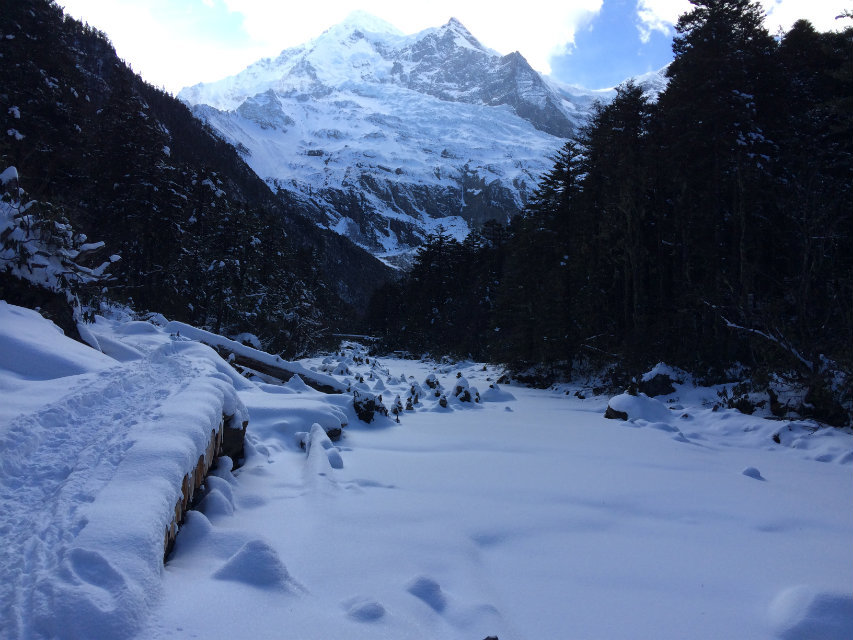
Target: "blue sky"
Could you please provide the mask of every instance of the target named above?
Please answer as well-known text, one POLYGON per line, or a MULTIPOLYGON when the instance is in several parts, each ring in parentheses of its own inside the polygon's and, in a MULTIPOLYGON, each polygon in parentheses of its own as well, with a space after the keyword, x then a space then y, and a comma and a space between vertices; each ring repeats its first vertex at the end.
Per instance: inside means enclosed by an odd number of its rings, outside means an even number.
MULTIPOLYGON (((261 57, 275 56, 283 49, 308 41, 358 8, 373 14, 410 33, 444 24, 451 16, 457 18, 485 45, 504 54, 519 50, 534 68, 564 82, 592 88, 612 87, 626 78, 660 68, 671 60, 672 27, 680 13, 690 8, 688 0, 527 0, 501 4, 490 0, 434 0, 412 3, 395 0, 324 0, 320 2, 297 3, 280 0, 58 0, 68 13, 106 32, 119 53, 145 79, 174 93, 196 82, 217 80, 238 72, 261 57)), ((780 26, 785 30, 800 17, 811 19, 820 30, 840 26, 832 19, 844 8, 850 6, 850 0, 761 0, 768 14, 767 28, 774 34, 780 26)))
POLYGON ((664 32, 658 29, 643 33, 641 20, 636 13, 636 0, 607 0, 598 14, 575 32, 574 42, 569 51, 550 57, 551 75, 560 80, 590 88, 602 88, 616 85, 628 77, 659 69, 672 60, 672 31, 664 32))

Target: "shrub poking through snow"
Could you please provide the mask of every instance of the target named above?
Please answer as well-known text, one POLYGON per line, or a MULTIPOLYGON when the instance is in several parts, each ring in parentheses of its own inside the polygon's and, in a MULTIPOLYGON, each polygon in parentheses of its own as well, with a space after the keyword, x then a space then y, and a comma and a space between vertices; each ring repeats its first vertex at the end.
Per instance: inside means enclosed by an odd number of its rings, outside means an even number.
POLYGON ((615 410, 609 404, 603 416, 608 419, 617 419, 625 421, 629 420, 627 412, 615 410))
POLYGON ((396 395, 391 409, 391 413, 396 416, 403 412, 403 407, 400 396, 396 395))
POLYGON ((428 388, 435 390, 441 389, 441 385, 434 373, 429 373, 425 380, 425 383, 428 388))
POLYGON ((670 394, 675 392, 674 381, 666 374, 659 373, 646 380, 642 378, 638 384, 639 391, 651 397, 670 394))
MULTIPOLYGON (((457 378, 453 388, 453 395, 458 398, 462 402, 471 402, 474 396, 473 396, 472 391, 466 378, 460 374, 457 378)), ((479 396, 477 393, 477 402, 479 402, 479 396)))
POLYGON ((355 390, 353 393, 353 404, 357 417, 362 421, 366 423, 372 422, 376 413, 388 416, 388 411, 382 401, 372 394, 362 391, 355 390))

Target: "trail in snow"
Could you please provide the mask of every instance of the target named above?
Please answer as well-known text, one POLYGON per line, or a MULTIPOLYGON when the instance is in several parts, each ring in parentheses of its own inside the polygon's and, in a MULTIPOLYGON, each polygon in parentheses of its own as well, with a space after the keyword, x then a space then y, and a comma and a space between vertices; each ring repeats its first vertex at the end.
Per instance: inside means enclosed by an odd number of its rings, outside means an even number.
MULTIPOLYGON (((8 580, 0 582, 0 619, 11 621, 14 628, 2 631, 4 637, 30 637, 52 612, 53 581, 66 557, 66 551, 88 522, 81 506, 93 502, 99 491, 110 480, 133 441, 129 436, 135 425, 155 418, 161 403, 181 390, 193 372, 188 362, 175 358, 159 358, 156 362, 148 359, 116 366, 98 373, 69 378, 74 387, 68 394, 33 413, 18 415, 0 435, 0 450, 4 451, 0 465, 0 511, 3 515, 0 531, 5 543, 0 546, 0 563, 8 580)), ((68 560, 78 576, 86 579, 88 559, 73 554, 68 560)), ((98 587, 102 574, 90 571, 94 586, 98 587)))

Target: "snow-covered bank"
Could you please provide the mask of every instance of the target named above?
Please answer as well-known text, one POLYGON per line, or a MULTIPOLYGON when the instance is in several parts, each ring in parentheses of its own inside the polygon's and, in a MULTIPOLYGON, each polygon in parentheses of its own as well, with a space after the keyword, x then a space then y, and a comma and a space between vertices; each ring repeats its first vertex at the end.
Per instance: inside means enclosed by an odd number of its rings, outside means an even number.
POLYGON ((0 409, 0 530, 4 542, 0 547, 0 638, 119 638, 135 632, 160 596, 164 535, 180 499, 182 478, 192 468, 225 415, 242 417, 246 412, 235 391, 229 367, 209 349, 193 342, 175 342, 148 323, 130 323, 117 328, 126 340, 124 356, 133 350, 138 357, 121 362, 70 340, 36 312, 0 302, 0 385, 4 400, 0 409))
POLYGON ((351 394, 326 395, 307 387, 297 375, 281 386, 240 378, 209 349, 146 323, 99 320, 91 330, 107 356, 67 342, 33 313, 5 305, 0 326, 0 384, 7 402, 0 406, 2 538, 0 637, 277 638, 599 638, 847 638, 853 636, 853 537, 853 436, 849 430, 778 421, 712 408, 715 391, 680 385, 664 399, 630 396, 613 399, 629 420, 605 420, 607 398, 494 384, 500 372, 475 363, 432 363, 376 358, 354 350, 300 363, 313 375, 333 376, 345 388, 380 395, 387 407, 413 405, 399 420, 378 415, 370 425, 356 419, 351 394), (147 562, 146 494, 168 477, 165 460, 177 455, 182 441, 171 432, 175 415, 194 425, 221 401, 246 405, 250 418, 245 465, 234 473, 221 467, 208 479, 198 511, 190 512, 167 565, 147 562), (126 469, 146 482, 144 489, 124 480, 126 469), (333 444, 324 432, 344 426, 342 439, 333 444), (121 508, 123 517, 105 521, 106 509, 121 508), (146 447, 168 443, 166 454, 146 447))

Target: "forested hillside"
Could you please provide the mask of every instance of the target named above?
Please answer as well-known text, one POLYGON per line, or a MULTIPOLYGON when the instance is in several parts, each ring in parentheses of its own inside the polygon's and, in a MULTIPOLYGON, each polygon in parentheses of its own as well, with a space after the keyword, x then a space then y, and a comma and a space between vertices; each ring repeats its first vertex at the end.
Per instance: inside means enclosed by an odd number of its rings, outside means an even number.
MULTIPOLYGON (((355 316, 373 287, 389 276, 386 267, 338 235, 320 230, 275 196, 239 157, 235 150, 196 120, 184 105, 141 79, 118 58, 106 36, 66 16, 55 3, 42 0, 3 1, 0 16, 0 118, 4 119, 0 144, 0 170, 16 166, 20 184, 8 186, 7 203, 38 201, 27 210, 30 216, 69 223, 81 244, 79 233, 105 243, 101 258, 118 255, 105 290, 76 291, 84 300, 98 293, 132 304, 138 311, 151 310, 227 333, 250 331, 261 336, 269 348, 297 352, 312 344, 323 331, 355 316), (27 191, 22 200, 16 187, 27 191)), ((38 298, 24 292, 18 279, 2 276, 0 296, 38 306, 38 298)))
POLYGON ((507 228, 492 223, 461 244, 441 233, 432 237, 405 281, 385 288, 373 298, 371 323, 391 346, 419 351, 451 352, 513 364, 516 372, 538 364, 567 376, 578 362, 617 366, 629 373, 663 360, 704 376, 717 377, 734 365, 745 366, 758 383, 783 372, 809 388, 806 404, 829 421, 842 422, 847 418, 837 401, 851 401, 849 385, 843 382, 853 363, 853 28, 822 34, 802 20, 778 40, 765 31, 760 5, 743 0, 695 0, 693 10, 678 21, 668 87, 654 104, 633 84, 623 85, 613 103, 598 106, 582 133, 565 145, 526 211, 507 228))

